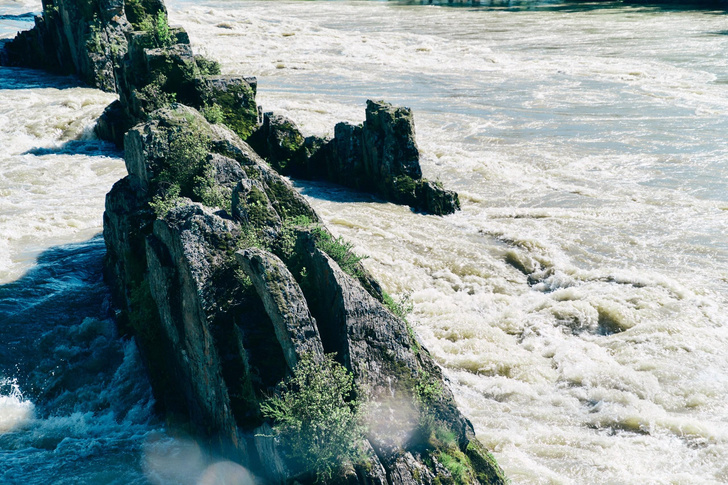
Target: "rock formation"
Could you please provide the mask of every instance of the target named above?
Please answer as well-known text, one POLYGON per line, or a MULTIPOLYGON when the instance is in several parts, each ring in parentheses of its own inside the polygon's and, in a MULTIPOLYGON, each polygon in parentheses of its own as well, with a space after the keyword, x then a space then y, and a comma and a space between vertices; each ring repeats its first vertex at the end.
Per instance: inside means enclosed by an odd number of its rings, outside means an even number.
MULTIPOLYGON (((304 139, 292 123, 269 114, 259 128, 253 78, 215 76, 214 63, 194 56, 182 29, 168 29, 163 5, 147 0, 110 5, 104 0, 81 5, 68 0, 48 5, 32 32, 20 35, 5 52, 11 60, 29 49, 41 49, 51 68, 75 72, 101 88, 115 87, 120 99, 108 108, 99 125, 99 134, 123 142, 128 176, 116 183, 105 199, 104 236, 107 247, 106 274, 117 304, 119 328, 135 337, 148 370, 158 406, 172 426, 184 427, 216 454, 245 465, 263 483, 291 483, 404 484, 505 484, 502 471, 474 435, 472 425, 458 410, 440 370, 403 319, 395 315, 382 289, 345 242, 330 235, 305 199, 244 140, 251 139, 278 169, 301 167, 340 182, 441 214, 455 209, 458 197, 422 180, 410 111, 380 103, 367 103, 367 121, 361 126, 338 124, 334 140, 304 139), (308 420, 315 430, 319 419, 352 419, 341 454, 328 462, 300 459, 283 429, 283 417, 271 412, 271 396, 287 392, 305 392, 320 407, 308 420), (88 34, 95 24, 102 34, 99 58, 90 56, 88 34), (123 43, 107 44, 112 32, 123 32, 123 43), (315 376, 320 387, 294 384, 315 376), (55 58, 49 47, 61 36, 55 58), (305 368, 317 370, 314 376, 301 374, 305 368), (86 27, 66 24, 84 20, 86 27)), ((303 455, 320 457, 337 442, 333 431, 303 455)))
POLYGON ((460 209, 459 197, 455 192, 444 189, 441 184, 423 179, 419 161, 419 152, 415 139, 413 115, 409 108, 395 107, 382 101, 377 102, 368 100, 365 123, 358 125, 340 123, 336 125, 334 138, 329 140, 313 137, 304 138, 294 123, 283 116, 266 113, 260 128, 249 141, 280 173, 307 179, 322 179, 360 190, 375 193, 393 202, 408 205, 417 210, 440 215, 452 213, 460 209))
POLYGON ((259 411, 266 398, 305 355, 320 359, 330 352, 352 374, 358 390, 370 408, 362 447, 374 450, 360 462, 350 463, 354 471, 346 483, 502 483, 502 475, 492 458, 475 439, 471 424, 460 414, 439 369, 405 323, 382 304, 382 293, 359 261, 347 261, 350 251, 326 232, 305 200, 234 133, 222 125, 210 125, 196 110, 176 104, 153 113, 151 120, 132 129, 126 136, 125 162, 130 175, 116 184, 107 197, 104 232, 108 248, 109 278, 120 306, 122 324, 134 332, 148 362, 158 399, 167 412, 187 420, 214 451, 234 458, 271 482, 314 479, 286 461, 285 442, 273 440, 263 446, 271 425, 259 411), (220 207, 214 207, 203 187, 211 183, 220 191, 220 207), (453 460, 464 467, 456 478, 452 469, 453 460), (178 166, 196 167, 189 173, 178 166), (275 453, 275 460, 262 453, 275 453))

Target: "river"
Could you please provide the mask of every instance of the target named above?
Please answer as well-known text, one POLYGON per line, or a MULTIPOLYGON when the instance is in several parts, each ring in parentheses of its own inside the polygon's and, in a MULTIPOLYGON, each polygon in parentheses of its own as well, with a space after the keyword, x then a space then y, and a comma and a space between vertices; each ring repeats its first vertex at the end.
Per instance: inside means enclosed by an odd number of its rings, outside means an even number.
MULTIPOLYGON (((171 23, 185 26, 197 50, 221 61, 223 72, 258 76, 258 104, 294 119, 305 134, 332 134, 336 121, 363 121, 365 99, 381 99, 413 108, 424 175, 460 192, 463 211, 448 217, 425 216, 371 197, 321 183, 296 183, 334 232, 348 238, 389 292, 412 298, 411 325, 448 375, 460 405, 515 484, 652 483, 728 483, 728 142, 728 17, 721 11, 601 2, 597 4, 542 2, 421 5, 417 2, 345 1, 177 1, 168 2, 171 23)), ((89 135, 94 120, 113 96, 84 88, 66 78, 3 68, 0 72, 0 335, 12 349, 0 359, 0 482, 53 483, 159 483, 171 480, 154 463, 169 464, 170 456, 198 455, 192 444, 171 439, 153 416, 148 389, 132 342, 118 339, 108 318, 108 296, 99 278, 103 246, 99 239, 104 194, 125 171, 119 153, 89 135), (72 384, 57 383, 51 372, 73 373, 72 384), (102 364, 92 360, 100 351, 115 356, 102 364)), ((0 0, 0 35, 7 37, 30 23, 22 14, 41 8, 28 0, 0 0)))

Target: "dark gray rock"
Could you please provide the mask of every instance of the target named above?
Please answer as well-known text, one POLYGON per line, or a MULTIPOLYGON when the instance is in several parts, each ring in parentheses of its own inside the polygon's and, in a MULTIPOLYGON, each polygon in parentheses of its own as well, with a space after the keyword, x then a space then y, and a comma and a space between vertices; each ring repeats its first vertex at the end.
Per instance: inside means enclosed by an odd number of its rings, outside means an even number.
POLYGON ((123 13, 123 0, 105 0, 101 2, 79 2, 72 0, 56 0, 44 3, 43 16, 36 17, 33 29, 21 33, 13 40, 5 45, 3 58, 7 65, 46 69, 63 74, 76 74, 89 85, 111 92, 115 90, 114 68, 127 50, 127 42, 124 34, 131 28, 123 13))
POLYGON ((192 106, 209 108, 216 106, 222 116, 222 121, 245 141, 259 126, 258 113, 258 108, 255 100, 257 87, 257 80, 253 77, 219 76, 196 78, 197 99, 193 100, 192 106))
POLYGON ((280 230, 282 223, 280 217, 274 208, 266 193, 264 185, 260 181, 256 180, 245 179, 239 181, 232 194, 232 212, 234 217, 238 220, 246 224, 251 224, 257 227, 268 227, 276 230, 280 230))
POLYGON ((215 153, 209 153, 207 160, 207 164, 212 170, 213 177, 215 183, 221 186, 232 190, 236 187, 240 180, 247 179, 247 175, 238 162, 228 157, 215 153))
POLYGON ((249 462, 247 445, 239 434, 231 408, 227 385, 223 378, 219 353, 210 323, 210 315, 214 313, 216 302, 212 299, 215 269, 223 263, 224 253, 219 250, 219 242, 235 229, 231 222, 222 219, 198 204, 190 203, 173 208, 166 218, 155 220, 152 235, 147 237, 146 256, 148 263, 147 279, 158 314, 163 339, 173 350, 175 373, 171 376, 177 389, 185 396, 191 421, 201 435, 207 437, 211 446, 218 451, 236 454, 235 458, 245 464, 249 462))
POLYGON ((290 370, 294 369, 299 360, 306 354, 310 354, 316 359, 323 359, 323 348, 315 321, 311 314, 299 285, 281 260, 271 253, 255 248, 249 248, 236 253, 236 259, 252 281, 275 327, 275 331, 282 348, 290 370))
POLYGON ((379 302, 378 283, 360 266, 354 279, 316 246, 316 236, 301 226, 286 229, 287 238, 298 235, 293 254, 283 250, 284 221, 298 215, 315 215, 303 198, 228 128, 207 123, 196 110, 175 104, 153 113, 151 120, 130 130, 126 138, 126 162, 130 175, 109 194, 105 219, 110 274, 123 316, 138 337, 160 404, 188 419, 196 433, 221 454, 251 467, 272 482, 287 481, 291 472, 273 437, 256 436, 264 422, 259 413, 259 404, 305 354, 331 352, 352 372, 356 383, 369 402, 367 458, 343 469, 339 483, 437 483, 433 477, 448 478, 447 472, 433 468, 439 448, 455 447, 474 463, 480 463, 488 480, 471 483, 498 483, 499 469, 474 440, 472 426, 459 412, 439 368, 411 334, 406 325, 379 302), (164 171, 175 139, 191 139, 206 139, 204 165, 219 188, 228 188, 234 183, 233 218, 180 197, 166 213, 153 214, 148 203, 161 193, 158 178, 164 171), (451 430, 456 442, 445 445, 433 438, 433 428, 423 428, 424 421, 451 430), (251 231, 286 257, 282 260, 266 251, 252 248, 251 231), (439 391, 425 402, 417 389, 434 386, 439 391))
POLYGON ((456 192, 446 190, 439 184, 423 179, 419 159, 419 151, 416 145, 413 116, 410 108, 396 107, 384 102, 376 102, 369 100, 367 104, 365 122, 361 125, 340 122, 335 126, 333 139, 327 140, 315 137, 304 138, 294 123, 284 117, 267 113, 259 130, 251 136, 250 140, 254 148, 281 173, 297 177, 312 179, 323 179, 359 190, 375 193, 395 203, 410 205, 415 210, 441 215, 453 213, 461 207, 456 192))
POLYGON ((387 103, 368 100, 366 110, 366 119, 363 126, 362 135, 362 143, 364 171, 371 180, 384 182, 399 176, 407 176, 413 179, 420 179, 422 174, 419 162, 419 152, 415 139, 413 115, 410 109, 405 107, 396 107, 387 103))

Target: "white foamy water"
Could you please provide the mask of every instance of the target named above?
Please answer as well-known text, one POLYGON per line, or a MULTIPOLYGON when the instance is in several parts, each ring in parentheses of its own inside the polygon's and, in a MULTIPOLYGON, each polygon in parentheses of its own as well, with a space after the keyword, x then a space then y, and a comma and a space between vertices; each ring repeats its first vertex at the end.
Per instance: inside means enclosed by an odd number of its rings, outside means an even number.
POLYGON ((5 378, 0 380, 0 433, 7 433, 22 426, 33 418, 35 405, 31 402, 24 399, 21 391, 16 381, 5 378))
MULTIPOLYGON (((169 2, 172 21, 186 26, 197 49, 223 62, 223 72, 259 76, 259 104, 293 118, 306 133, 330 134, 338 120, 362 121, 366 98, 379 98, 413 107, 424 175, 460 192, 463 211, 444 218, 420 215, 364 195, 313 182, 299 185, 334 232, 350 239, 391 294, 411 293, 416 306, 410 322, 451 379, 460 405, 515 483, 728 483, 728 243, 728 144, 728 22, 724 13, 633 8, 492 9, 402 5, 394 2, 275 1, 169 2)), ((8 351, 34 372, 28 377, 0 358, 3 383, 24 381, 17 391, 0 388, 0 483, 174 483, 181 457, 193 457, 189 481, 246 474, 230 464, 211 464, 192 443, 172 441, 149 424, 149 397, 132 344, 112 341, 105 321, 92 309, 37 334, 44 351, 19 341, 55 313, 31 314, 24 320, 9 312, 18 334, 3 334, 8 351), (105 370, 106 378, 77 384, 72 393, 52 394, 85 367, 63 367, 88 356, 114 355, 118 362, 105 370)), ((48 263, 47 275, 18 278, 35 265, 35 257, 56 244, 86 240, 100 231, 105 192, 125 173, 119 153, 90 136, 92 123, 114 96, 77 86, 73 80, 3 68, 0 79, 0 280, 6 305, 21 284, 88 294, 81 263, 48 263)), ((30 24, 21 14, 41 8, 35 2, 0 0, 0 38, 30 24)))
POLYGON ((66 77, 42 76, 30 70, 3 68, 0 74, 0 167, 0 282, 9 282, 29 268, 38 252, 55 244, 84 240, 100 232, 105 194, 115 182, 126 174, 121 154, 110 145, 94 138, 92 131, 95 120, 116 96, 79 86, 78 82, 66 77))
POLYGON ((293 118, 306 133, 331 134, 337 120, 361 121, 367 97, 413 107, 425 175, 461 193, 462 212, 443 218, 420 215, 377 199, 320 184, 306 183, 299 186, 333 230, 351 240, 390 293, 411 292, 416 307, 410 321, 454 384, 457 400, 515 483, 728 483, 728 269, 728 162, 728 60, 728 22, 724 13, 637 7, 522 9, 453 8, 380 2, 199 1, 170 3, 172 21, 187 28, 198 50, 222 61, 224 72, 259 76, 259 104, 293 118))

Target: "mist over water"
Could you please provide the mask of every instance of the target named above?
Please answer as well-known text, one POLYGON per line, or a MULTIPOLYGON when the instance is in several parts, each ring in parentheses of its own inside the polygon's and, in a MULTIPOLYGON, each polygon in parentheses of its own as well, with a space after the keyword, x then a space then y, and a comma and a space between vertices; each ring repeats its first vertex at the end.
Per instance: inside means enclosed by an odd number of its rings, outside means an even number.
MULTIPOLYGON (((370 196, 319 183, 295 182, 334 232, 351 240, 390 294, 411 293, 415 306, 409 321, 451 380, 459 403, 515 483, 728 483, 728 187, 728 38, 725 12, 613 4, 584 7, 573 4, 523 2, 459 8, 362 1, 193 1, 168 2, 172 23, 185 26, 197 50, 221 61, 224 73, 258 76, 258 104, 294 119, 305 133, 332 134, 336 121, 362 122, 366 98, 380 99, 413 107, 424 175, 460 192, 463 211, 444 218, 421 215, 370 196)), ((188 483, 248 473, 229 464, 214 465, 194 443, 170 439, 152 415, 150 393, 133 343, 119 339, 108 315, 108 296, 99 276, 104 244, 99 237, 105 192, 126 173, 119 152, 92 137, 92 123, 114 96, 79 86, 73 79, 0 67, 0 338, 0 483, 173 483, 185 463, 188 483)), ((0 0, 0 38, 31 25, 24 13, 41 10, 34 2, 0 0)))

